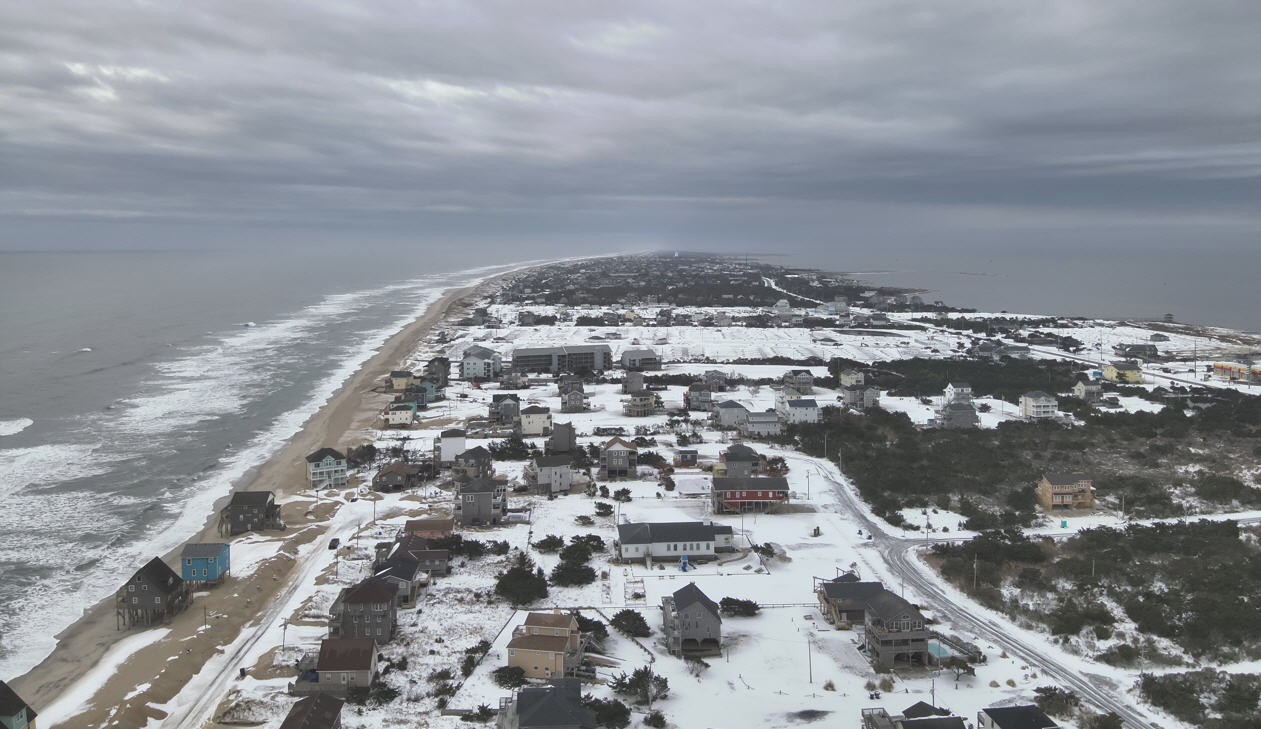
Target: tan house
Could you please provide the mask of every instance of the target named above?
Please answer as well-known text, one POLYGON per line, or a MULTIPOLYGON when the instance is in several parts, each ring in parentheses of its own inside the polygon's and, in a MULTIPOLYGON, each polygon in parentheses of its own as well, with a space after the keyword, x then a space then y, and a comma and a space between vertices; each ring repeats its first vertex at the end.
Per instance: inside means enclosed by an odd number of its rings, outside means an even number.
POLYGON ((289 693, 293 695, 306 695, 316 693, 325 693, 344 698, 352 688, 369 688, 376 673, 377 665, 376 642, 371 638, 327 638, 322 640, 318 655, 310 654, 300 660, 298 666, 299 675, 295 681, 289 684, 289 693))
POLYGON ((454 519, 446 518, 444 519, 411 519, 406 522, 403 529, 404 535, 419 537, 425 539, 441 539, 452 535, 454 528, 454 519))
POLYGON ((556 611, 551 613, 530 613, 523 624, 516 628, 508 645, 508 665, 522 668, 527 678, 563 678, 567 669, 578 664, 582 654, 581 636, 576 617, 556 611))
POLYGON ((1095 507, 1093 483, 1091 478, 1085 474, 1075 472, 1071 473, 1049 472, 1044 474, 1037 487, 1037 499, 1042 508, 1048 511, 1060 509, 1086 509, 1095 507))

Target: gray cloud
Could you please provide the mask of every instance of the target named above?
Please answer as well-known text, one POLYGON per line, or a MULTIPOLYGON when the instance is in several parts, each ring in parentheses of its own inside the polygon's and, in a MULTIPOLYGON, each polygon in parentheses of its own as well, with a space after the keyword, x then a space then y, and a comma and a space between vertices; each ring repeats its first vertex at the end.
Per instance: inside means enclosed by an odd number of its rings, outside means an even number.
POLYGON ((1072 225, 1126 227, 1138 238, 1188 225, 1255 234, 1261 147, 1261 51, 1254 38, 1261 7, 1251 2, 909 3, 884 1, 780 4, 643 2, 616 8, 589 3, 236 3, 175 6, 137 2, 13 3, 0 12, 0 214, 22 224, 23 244, 38 238, 39 222, 81 219, 276 227, 368 224, 405 238, 422 230, 475 234, 595 232, 628 239, 780 234, 818 242, 842 226, 868 230, 888 221, 904 240, 1072 225))

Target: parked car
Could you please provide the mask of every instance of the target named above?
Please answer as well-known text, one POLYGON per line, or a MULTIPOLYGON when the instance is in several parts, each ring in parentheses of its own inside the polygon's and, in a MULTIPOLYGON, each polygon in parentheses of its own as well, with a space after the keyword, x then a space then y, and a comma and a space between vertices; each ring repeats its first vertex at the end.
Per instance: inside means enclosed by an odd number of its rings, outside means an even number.
POLYGON ((334 537, 329 541, 328 549, 335 550, 340 546, 340 538, 334 537))

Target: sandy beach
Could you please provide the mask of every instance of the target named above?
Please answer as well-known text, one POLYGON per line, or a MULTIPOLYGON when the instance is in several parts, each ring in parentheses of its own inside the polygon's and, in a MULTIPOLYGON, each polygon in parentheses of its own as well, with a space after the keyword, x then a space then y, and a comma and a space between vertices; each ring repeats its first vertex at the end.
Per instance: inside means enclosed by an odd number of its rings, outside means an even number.
MULTIPOLYGON (((242 579, 231 579, 196 596, 191 608, 173 618, 162 638, 134 650, 125 640, 140 633, 140 629, 117 630, 113 594, 102 600, 58 636, 57 647, 35 668, 9 682, 41 715, 39 724, 80 727, 139 727, 165 714, 149 705, 170 701, 220 648, 231 643, 246 626, 256 622, 283 591, 299 579, 295 557, 300 546, 320 538, 337 506, 323 501, 317 510, 310 501, 296 500, 283 505, 282 514, 289 529, 260 535, 275 543, 275 554, 242 579)), ((273 457, 235 484, 234 490, 272 490, 280 500, 308 489, 304 456, 326 445, 345 449, 369 440, 366 431, 374 426, 389 395, 373 390, 390 370, 396 369, 453 309, 485 294, 506 278, 519 274, 519 270, 498 275, 480 284, 447 292, 421 317, 391 337, 273 457)), ((207 518, 202 530, 187 541, 224 541, 217 531, 217 511, 227 500, 226 495, 207 518)), ((177 549, 164 557, 168 564, 178 565, 177 549)))

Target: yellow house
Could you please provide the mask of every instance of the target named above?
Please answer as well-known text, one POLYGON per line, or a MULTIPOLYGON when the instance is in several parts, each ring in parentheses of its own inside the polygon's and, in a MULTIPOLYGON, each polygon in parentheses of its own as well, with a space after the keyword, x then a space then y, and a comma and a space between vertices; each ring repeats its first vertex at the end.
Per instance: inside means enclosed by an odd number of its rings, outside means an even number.
POLYGON ((508 645, 508 665, 522 668, 526 677, 546 679, 563 677, 568 666, 576 664, 581 655, 581 638, 576 618, 572 615, 555 612, 551 613, 530 613, 523 625, 517 627, 508 645))
POLYGON ((1120 361, 1118 362, 1112 362, 1106 365, 1103 370, 1103 376, 1105 380, 1117 383, 1143 383, 1143 374, 1141 368, 1136 361, 1120 361))

